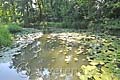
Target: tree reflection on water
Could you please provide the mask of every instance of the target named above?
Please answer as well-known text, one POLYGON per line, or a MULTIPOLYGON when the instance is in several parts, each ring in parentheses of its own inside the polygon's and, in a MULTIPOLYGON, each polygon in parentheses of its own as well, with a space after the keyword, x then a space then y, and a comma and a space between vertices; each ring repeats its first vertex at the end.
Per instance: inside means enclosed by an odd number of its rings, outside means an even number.
MULTIPOLYGON (((33 43, 29 45, 25 48, 21 50, 20 54, 18 54, 14 55, 12 61, 13 59, 13 67, 18 70, 16 71, 24 76, 25 75, 29 76, 29 79, 33 80, 37 80, 37 79, 42 77, 43 78, 46 80, 56 80, 54 79, 63 80, 72 80, 76 72, 80 70, 80 66, 84 64, 89 64, 85 61, 83 61, 81 60, 86 57, 83 55, 79 56, 73 53, 77 50, 77 46, 75 47, 72 46, 70 50, 72 51, 67 50, 66 43, 65 44, 61 44, 61 41, 56 38, 52 39, 50 39, 46 38, 46 35, 44 36, 38 40, 37 40, 33 43), (71 63, 65 63, 65 57, 70 55, 74 56, 78 56, 79 59, 80 57, 80 61, 77 62, 73 61, 69 62, 71 63), (39 43, 41 45, 37 46, 39 45, 35 45, 39 43), (68 53, 66 54, 64 54, 64 53, 68 53), (62 55, 62 51, 63 53, 62 55), (69 79, 70 78, 72 79, 69 79)), ((71 46, 69 45, 68 45, 69 47, 71 46)), ((77 78, 74 79, 77 80, 77 78)))

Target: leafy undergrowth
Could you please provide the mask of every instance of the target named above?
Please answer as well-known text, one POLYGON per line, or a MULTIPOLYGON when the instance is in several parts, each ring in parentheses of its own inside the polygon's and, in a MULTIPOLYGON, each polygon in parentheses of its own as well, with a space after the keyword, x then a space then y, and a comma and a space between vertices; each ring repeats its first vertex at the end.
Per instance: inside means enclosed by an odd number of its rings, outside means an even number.
POLYGON ((11 44, 12 40, 11 35, 7 28, 4 26, 0 26, 0 46, 9 46, 11 44))
POLYGON ((115 37, 105 35, 101 37, 96 38, 98 39, 93 40, 85 41, 86 45, 87 43, 89 47, 86 49, 88 50, 87 55, 88 55, 87 58, 90 63, 88 64, 90 65, 85 66, 84 64, 81 68, 82 70, 82 74, 80 76, 80 80, 119 80, 120 76, 120 39, 115 37))
POLYGON ((7 24, 7 27, 10 33, 22 32, 20 31, 22 31, 22 27, 17 24, 13 23, 15 24, 12 23, 8 23, 10 24, 7 24))
POLYGON ((10 46, 12 43, 12 37, 13 39, 12 34, 15 33, 22 31, 22 27, 19 26, 19 25, 11 23, 7 24, 4 24, 0 23, 0 46, 10 46))

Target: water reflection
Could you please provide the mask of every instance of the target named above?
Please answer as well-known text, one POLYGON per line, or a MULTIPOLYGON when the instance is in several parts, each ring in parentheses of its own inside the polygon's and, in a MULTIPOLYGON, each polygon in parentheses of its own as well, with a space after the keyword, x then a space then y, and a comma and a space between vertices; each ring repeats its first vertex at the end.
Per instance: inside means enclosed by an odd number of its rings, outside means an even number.
POLYGON ((81 54, 78 55, 74 53, 77 51, 79 45, 74 46, 66 45, 66 42, 64 42, 55 37, 54 38, 50 38, 48 35, 44 35, 44 36, 40 38, 41 39, 35 41, 27 47, 22 49, 21 54, 14 55, 12 60, 13 62, 12 66, 16 69, 18 73, 21 72, 23 76, 28 75, 30 80, 43 80, 41 79, 48 80, 76 80, 79 78, 75 76, 78 70, 79 72, 80 70, 80 66, 84 64, 88 64, 88 62, 82 59, 85 59, 85 55, 81 54), (69 60, 66 62, 68 56, 71 56, 70 60, 69 60))
POLYGON ((28 79, 27 75, 22 76, 24 75, 21 75, 21 72, 19 75, 16 71, 16 69, 12 68, 10 63, 1 63, 0 66, 0 80, 28 80, 28 79))

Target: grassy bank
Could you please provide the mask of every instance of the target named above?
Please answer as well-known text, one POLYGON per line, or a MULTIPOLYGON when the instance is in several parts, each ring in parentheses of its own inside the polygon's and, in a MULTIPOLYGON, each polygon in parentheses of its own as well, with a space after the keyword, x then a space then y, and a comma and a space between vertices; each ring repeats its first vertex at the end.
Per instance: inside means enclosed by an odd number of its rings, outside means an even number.
POLYGON ((18 32, 22 30, 22 28, 16 24, 0 24, 0 46, 10 46, 12 42, 12 37, 13 33, 14 33, 18 32))

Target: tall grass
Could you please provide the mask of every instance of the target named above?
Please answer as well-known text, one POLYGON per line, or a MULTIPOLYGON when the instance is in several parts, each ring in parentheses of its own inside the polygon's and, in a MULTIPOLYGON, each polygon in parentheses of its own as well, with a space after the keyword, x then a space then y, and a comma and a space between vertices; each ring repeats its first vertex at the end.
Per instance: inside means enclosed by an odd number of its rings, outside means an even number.
POLYGON ((22 31, 22 27, 21 27, 18 25, 14 23, 13 25, 13 23, 5 24, 0 23, 0 46, 9 46, 12 42, 12 34, 18 32, 22 31))
POLYGON ((8 29, 3 25, 1 25, 0 28, 0 46, 9 46, 11 43, 12 42, 11 35, 8 29))

